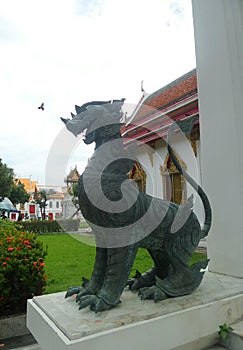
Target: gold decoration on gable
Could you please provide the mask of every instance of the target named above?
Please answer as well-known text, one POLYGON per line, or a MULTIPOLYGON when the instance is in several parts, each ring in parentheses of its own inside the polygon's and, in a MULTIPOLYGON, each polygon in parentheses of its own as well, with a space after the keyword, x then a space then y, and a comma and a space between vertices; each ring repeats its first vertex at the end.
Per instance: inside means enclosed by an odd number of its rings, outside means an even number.
POLYGON ((200 131, 199 126, 197 126, 192 130, 191 134, 187 136, 188 139, 191 144, 191 146, 196 157, 197 157, 197 147, 196 140, 197 142, 200 138, 200 131))
POLYGON ((137 161, 135 161, 135 162, 132 169, 128 172, 128 178, 129 178, 135 181, 140 191, 145 192, 146 190, 146 174, 140 163, 137 161))
MULTIPOLYGON (((168 168, 168 164, 171 156, 167 154, 163 165, 160 166, 160 173, 162 177, 163 191, 164 195, 164 199, 178 203, 178 204, 182 204, 186 203, 187 194, 186 181, 185 179, 179 172, 171 160, 168 168)), ((174 152, 177 160, 181 166, 185 172, 187 167, 185 162, 179 158, 179 156, 174 152)))
MULTIPOLYGON (((172 161, 171 162, 169 169, 167 167, 168 162, 170 158, 170 156, 168 152, 167 154, 163 165, 160 165, 160 172, 161 176, 170 174, 174 173, 178 173, 178 169, 177 169, 172 161)), ((181 159, 179 157, 176 153, 174 150, 175 156, 178 162, 181 166, 183 170, 186 170, 187 168, 186 163, 181 159)))

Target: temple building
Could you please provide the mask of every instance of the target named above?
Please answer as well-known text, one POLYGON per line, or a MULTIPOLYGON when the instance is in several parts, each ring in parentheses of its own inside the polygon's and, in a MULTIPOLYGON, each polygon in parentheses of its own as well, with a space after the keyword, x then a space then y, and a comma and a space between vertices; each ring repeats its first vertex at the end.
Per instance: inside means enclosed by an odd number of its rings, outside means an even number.
POLYGON ((62 201, 63 214, 63 218, 70 218, 76 215, 77 216, 81 219, 83 218, 80 212, 78 213, 77 214, 77 209, 72 200, 72 194, 71 196, 72 189, 74 184, 77 184, 80 176, 76 164, 73 170, 72 168, 69 173, 65 179, 64 180, 67 186, 67 191, 62 201))
MULTIPOLYGON (((14 180, 16 185, 23 184, 26 191, 30 196, 29 201, 25 203, 20 203, 16 205, 17 209, 21 212, 23 218, 28 219, 41 219, 41 212, 38 204, 36 204, 35 197, 37 192, 45 191, 47 199, 45 211, 45 218, 50 220, 57 219, 62 217, 62 206, 61 204, 65 194, 65 189, 58 186, 49 186, 41 185, 36 181, 34 181, 30 178, 17 178, 14 180)), ((11 213, 11 219, 15 220, 18 216, 14 213, 11 213)))
MULTIPOLYGON (((41 192, 41 191, 45 191, 47 199, 47 205, 45 210, 46 218, 47 219, 51 220, 55 220, 61 218, 63 215, 62 210, 63 212, 62 205, 62 201, 65 195, 66 191, 65 189, 59 186, 51 186, 39 185, 38 187, 38 191, 41 192)), ((40 217, 40 213, 38 210, 38 217, 40 217)))
POLYGON ((80 175, 77 169, 77 165, 75 165, 74 169, 71 169, 69 173, 65 179, 64 180, 65 184, 66 183, 68 189, 72 188, 73 184, 78 183, 78 182, 80 175))
POLYGON ((153 196, 178 203, 185 203, 188 197, 193 194, 194 196, 194 208, 198 215, 201 216, 201 204, 197 197, 197 193, 188 185, 171 160, 167 150, 167 146, 166 142, 170 126, 176 122, 180 121, 180 128, 175 129, 169 141, 176 153, 177 158, 183 170, 187 171, 197 183, 201 184, 200 175, 200 138, 199 115, 197 81, 196 69, 194 69, 164 87, 153 93, 149 94, 144 93, 129 119, 127 121, 122 134, 124 140, 124 144, 128 146, 135 141, 138 146, 136 153, 137 160, 133 168, 129 173, 129 177, 135 180, 139 189, 153 196), (181 131, 182 125, 184 130, 188 130, 187 136, 181 131))

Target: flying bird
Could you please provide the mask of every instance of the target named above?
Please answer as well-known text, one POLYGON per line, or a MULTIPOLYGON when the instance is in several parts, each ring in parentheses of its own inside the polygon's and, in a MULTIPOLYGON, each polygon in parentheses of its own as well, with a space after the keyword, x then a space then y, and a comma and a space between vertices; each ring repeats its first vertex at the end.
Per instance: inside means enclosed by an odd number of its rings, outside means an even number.
POLYGON ((43 110, 44 112, 44 103, 40 103, 42 104, 37 108, 43 110))
POLYGON ((141 92, 144 93, 145 91, 143 86, 143 82, 144 82, 142 79, 141 84, 141 92))

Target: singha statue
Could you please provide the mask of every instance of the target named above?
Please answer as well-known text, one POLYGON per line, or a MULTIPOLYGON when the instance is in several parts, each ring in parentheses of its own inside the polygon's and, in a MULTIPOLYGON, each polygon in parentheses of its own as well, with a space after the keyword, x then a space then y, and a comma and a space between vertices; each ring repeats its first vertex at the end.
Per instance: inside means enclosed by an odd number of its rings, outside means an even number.
POLYGON ((121 127, 122 107, 124 99, 105 102, 101 101, 95 101, 79 106, 75 106, 77 115, 72 114, 72 119, 61 118, 68 130, 76 136, 83 133, 85 144, 96 143, 95 150, 85 170, 79 180, 79 203, 83 216, 89 224, 95 236, 96 244, 96 255, 92 275, 90 279, 83 278, 82 286, 68 288, 66 298, 76 294, 76 299, 80 309, 89 306, 91 310, 97 312, 111 309, 119 303, 123 290, 127 285, 133 292, 137 292, 142 299, 152 299, 156 302, 169 297, 175 297, 190 294, 200 285, 204 272, 200 269, 205 269, 209 261, 197 262, 189 267, 189 261, 202 238, 207 236, 211 226, 212 216, 210 204, 204 191, 181 167, 171 146, 167 144, 171 158, 178 170, 198 193, 203 203, 205 214, 205 219, 202 228, 193 210, 191 200, 182 205, 156 198, 138 190, 133 181, 128 179, 128 174, 133 166, 135 159, 131 150, 124 147, 120 131, 121 127), (129 279, 130 274, 138 248, 146 248, 152 258, 154 265, 149 271, 142 273, 137 272, 134 278, 129 279))

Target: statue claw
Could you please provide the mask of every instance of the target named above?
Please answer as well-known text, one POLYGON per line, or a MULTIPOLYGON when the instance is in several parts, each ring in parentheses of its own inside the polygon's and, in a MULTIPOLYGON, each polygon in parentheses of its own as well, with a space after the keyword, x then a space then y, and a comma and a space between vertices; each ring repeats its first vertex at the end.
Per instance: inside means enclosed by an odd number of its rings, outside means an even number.
POLYGON ((67 298, 71 296, 79 293, 82 288, 81 286, 75 286, 73 287, 69 287, 65 295, 65 298, 67 298))
POLYGON ((151 287, 149 287, 141 288, 138 293, 139 296, 140 294, 141 300, 152 299, 156 302, 160 300, 163 300, 167 298, 167 295, 161 290, 156 286, 155 285, 151 287))
POLYGON ((76 297, 76 302, 79 302, 82 297, 85 296, 90 295, 91 293, 91 292, 87 290, 83 287, 81 287, 79 292, 76 297))
POLYGON ((146 272, 147 273, 141 274, 137 269, 135 276, 130 279, 127 281, 127 285, 132 292, 136 292, 145 287, 150 287, 154 285, 155 283, 155 274, 153 268, 146 272))
POLYGON ((114 306, 109 305, 104 301, 95 295, 85 295, 81 297, 80 296, 79 304, 79 308, 80 310, 86 308, 84 307, 90 306, 90 310, 95 312, 96 313, 101 311, 105 311, 110 309, 114 306))
POLYGON ((156 293, 155 291, 153 298, 155 303, 156 302, 157 302, 161 300, 167 299, 168 297, 163 291, 156 287, 157 288, 156 293))
POLYGON ((95 301, 97 298, 96 296, 92 295, 85 295, 80 298, 79 305, 79 310, 84 308, 88 306, 89 304, 91 309, 91 306, 95 301))
POLYGON ((141 300, 152 299, 153 297, 154 290, 154 286, 152 287, 146 287, 139 289, 138 295, 140 296, 141 300))

